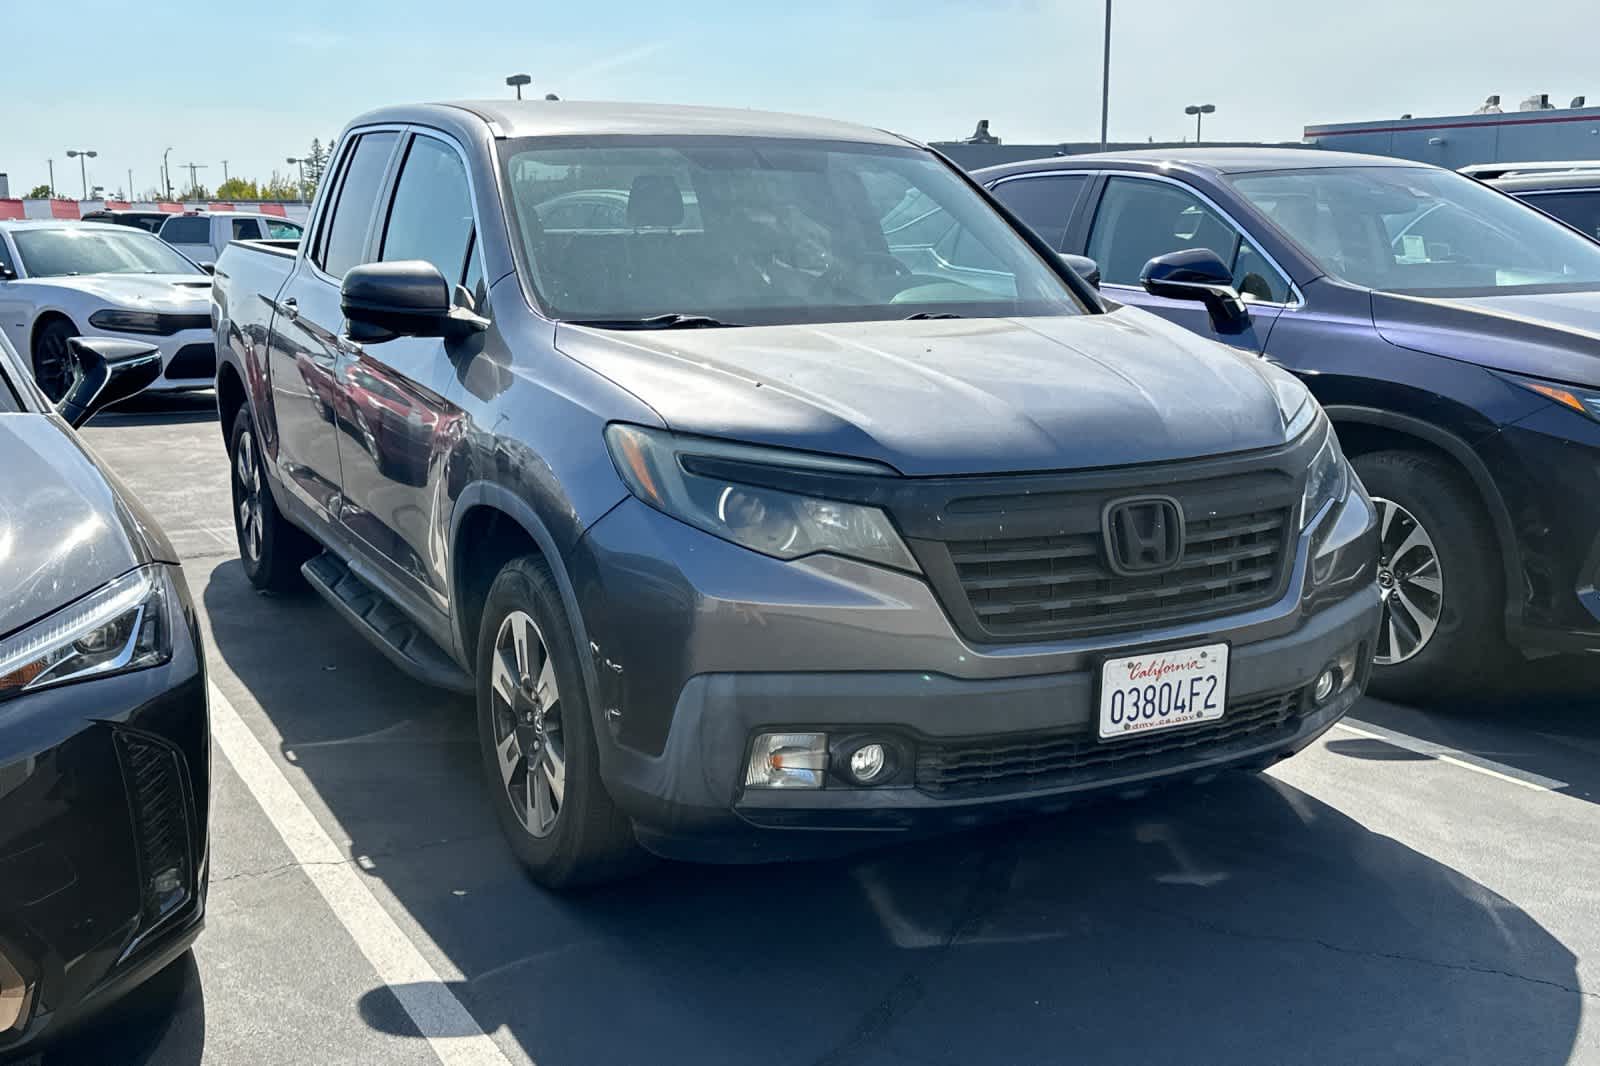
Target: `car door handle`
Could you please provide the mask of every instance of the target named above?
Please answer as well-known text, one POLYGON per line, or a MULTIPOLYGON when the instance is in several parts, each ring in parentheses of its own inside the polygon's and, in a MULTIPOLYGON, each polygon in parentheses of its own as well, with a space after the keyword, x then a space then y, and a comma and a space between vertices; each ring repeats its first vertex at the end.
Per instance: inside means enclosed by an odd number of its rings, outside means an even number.
POLYGON ((282 313, 290 320, 293 321, 297 319, 299 314, 298 304, 295 298, 291 297, 282 301, 281 306, 282 313))

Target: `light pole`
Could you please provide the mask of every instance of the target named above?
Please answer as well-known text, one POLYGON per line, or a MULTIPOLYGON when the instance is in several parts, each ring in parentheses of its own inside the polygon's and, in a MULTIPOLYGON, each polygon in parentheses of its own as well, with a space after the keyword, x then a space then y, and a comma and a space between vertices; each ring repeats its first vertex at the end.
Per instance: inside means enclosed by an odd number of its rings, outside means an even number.
POLYGON ((191 174, 191 180, 190 195, 198 198, 199 186, 198 188, 197 173, 198 169, 206 169, 208 165, 191 162, 187 164, 179 164, 188 168, 191 174))
POLYGON ((1112 0, 1105 0, 1104 35, 1101 124, 1100 148, 1104 152, 1108 147, 1109 67, 1110 63, 1112 0))
POLYGON ((66 152, 67 158, 78 158, 80 162, 80 175, 82 179, 85 200, 89 200, 89 189, 86 176, 86 158, 93 158, 97 156, 97 152, 93 150, 83 150, 71 149, 66 152))
POLYGON ((515 88, 517 100, 522 100, 522 87, 531 83, 531 76, 525 73, 521 73, 508 76, 505 80, 506 84, 515 88))
POLYGON ((1216 107, 1212 104, 1204 104, 1202 105, 1190 105, 1185 108, 1185 115, 1194 115, 1196 123, 1196 144, 1201 141, 1201 124, 1203 115, 1215 113, 1216 107))
POLYGON ((224 171, 224 180, 225 184, 229 180, 228 167, 228 161, 224 159, 225 160, 221 160, 221 164, 224 171))
POLYGON ((170 202, 173 198, 170 174, 170 168, 168 162, 168 156, 173 148, 169 146, 164 150, 162 160, 162 179, 165 186, 166 199, 170 202))
POLYGON ((310 160, 305 157, 287 157, 286 162, 298 165, 300 178, 299 185, 300 198, 303 202, 306 198, 306 188, 304 172, 304 164, 310 160))
POLYGON ((134 189, 131 169, 130 167, 127 172, 128 181, 127 188, 127 199, 131 202, 137 199, 134 189))
POLYGON ((47 159, 47 165, 49 169, 49 197, 54 200, 55 192, 53 170, 53 159, 47 159))

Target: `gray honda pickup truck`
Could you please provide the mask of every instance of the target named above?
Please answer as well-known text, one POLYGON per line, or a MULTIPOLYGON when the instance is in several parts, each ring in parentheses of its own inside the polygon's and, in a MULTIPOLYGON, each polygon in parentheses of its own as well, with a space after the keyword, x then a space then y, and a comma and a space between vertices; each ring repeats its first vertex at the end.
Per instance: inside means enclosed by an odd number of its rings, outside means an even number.
MULTIPOLYGON (((1305 747, 1350 708, 1367 680, 1380 609, 1374 508, 1305 387, 1266 362, 1100 296, 1091 262, 1057 256, 947 160, 902 136, 831 121, 732 110, 540 100, 400 106, 361 115, 343 133, 302 242, 234 242, 217 262, 212 312, 219 358, 217 386, 243 567, 264 591, 308 582, 399 667, 428 683, 475 696, 484 773, 509 844, 540 881, 558 888, 619 875, 646 853, 711 861, 768 860, 1037 811, 1231 769, 1258 770, 1305 747)), ((1169 259, 1151 265, 1150 287, 1242 314, 1238 294, 1169 259)))

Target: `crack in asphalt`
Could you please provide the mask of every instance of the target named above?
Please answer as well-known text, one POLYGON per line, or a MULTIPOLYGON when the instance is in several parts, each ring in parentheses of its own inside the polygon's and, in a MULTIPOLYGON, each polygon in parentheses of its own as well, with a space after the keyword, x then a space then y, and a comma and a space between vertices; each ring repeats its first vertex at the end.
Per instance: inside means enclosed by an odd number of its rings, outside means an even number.
POLYGON ((845 1038, 813 1061, 811 1066, 841 1066, 855 1060, 923 999, 924 992, 923 977, 936 970, 948 960, 951 948, 978 932, 982 925, 1004 900, 1019 860, 1020 848, 1015 836, 1007 836, 1000 842, 986 849, 976 875, 944 937, 926 958, 931 959, 925 965, 907 970, 882 998, 863 1014, 845 1038))
POLYGON ((440 847, 461 843, 468 843, 498 836, 497 832, 486 831, 479 833, 430 841, 413 846, 387 849, 379 852, 367 852, 338 860, 291 861, 259 869, 240 871, 208 879, 211 886, 238 880, 249 880, 265 878, 291 870, 320 866, 340 866, 359 865, 362 859, 374 861, 395 857, 409 856, 440 847))
POLYGON ((1343 945, 1317 937, 1251 932, 1204 920, 1193 915, 1149 907, 1141 907, 1144 912, 1187 923, 1218 935, 1240 939, 1274 943, 1314 945, 1335 953, 1367 958, 1409 963, 1459 972, 1499 976, 1527 983, 1544 986, 1590 999, 1600 1000, 1600 993, 1571 986, 1556 981, 1492 967, 1446 961, 1398 952, 1388 952, 1343 945))

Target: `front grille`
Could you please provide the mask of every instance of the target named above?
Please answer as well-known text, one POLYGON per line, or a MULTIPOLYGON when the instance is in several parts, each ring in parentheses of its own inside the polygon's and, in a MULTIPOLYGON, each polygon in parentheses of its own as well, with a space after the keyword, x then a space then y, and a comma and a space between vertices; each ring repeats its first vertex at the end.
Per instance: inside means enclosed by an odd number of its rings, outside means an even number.
POLYGON ((168 380, 207 379, 215 378, 216 373, 216 362, 215 349, 213 343, 193 343, 182 347, 176 352, 164 371, 164 375, 168 380))
POLYGON ((1196 748, 1218 748, 1264 743, 1293 732, 1302 713, 1302 688, 1257 696, 1227 706, 1223 719, 1116 741, 1098 741, 1093 723, 1072 731, 991 737, 919 744, 914 785, 921 791, 943 796, 1014 792, 1084 783, 1097 779, 1178 764, 1196 748))
POLYGON ((1177 568, 1154 575, 1123 576, 1113 573, 1104 558, 1104 536, 1097 531, 1035 537, 952 541, 947 546, 957 576, 981 630, 996 638, 1058 637, 1102 633, 1163 622, 1203 618, 1242 610, 1271 601, 1278 593, 1286 562, 1287 510, 1277 508, 1187 522, 1183 557, 1177 568))
POLYGON ((176 750, 164 742, 139 734, 121 730, 116 733, 118 753, 130 802, 138 848, 145 926, 152 925, 187 901, 192 875, 192 848, 182 758, 176 750))

